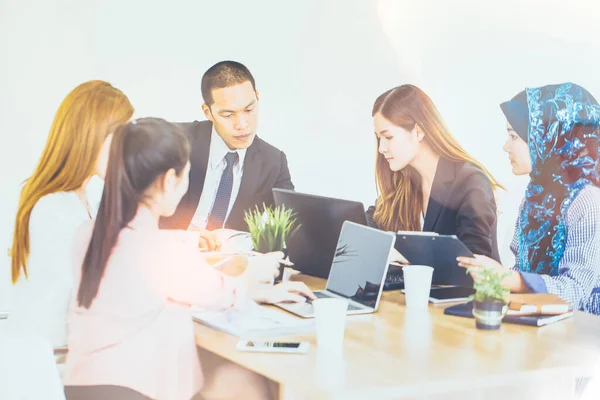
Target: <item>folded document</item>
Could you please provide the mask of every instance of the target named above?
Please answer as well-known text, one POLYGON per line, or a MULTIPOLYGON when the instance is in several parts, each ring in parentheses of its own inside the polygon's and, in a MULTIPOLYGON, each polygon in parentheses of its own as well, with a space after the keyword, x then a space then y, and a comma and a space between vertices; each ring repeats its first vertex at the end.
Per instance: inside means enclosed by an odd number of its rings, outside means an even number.
POLYGON ((258 305, 254 302, 250 302, 247 306, 240 309, 233 309, 219 312, 198 310, 193 313, 193 318, 198 322, 229 334, 246 339, 250 339, 280 336, 294 334, 305 333, 314 331, 314 320, 301 319, 280 311, 258 305))

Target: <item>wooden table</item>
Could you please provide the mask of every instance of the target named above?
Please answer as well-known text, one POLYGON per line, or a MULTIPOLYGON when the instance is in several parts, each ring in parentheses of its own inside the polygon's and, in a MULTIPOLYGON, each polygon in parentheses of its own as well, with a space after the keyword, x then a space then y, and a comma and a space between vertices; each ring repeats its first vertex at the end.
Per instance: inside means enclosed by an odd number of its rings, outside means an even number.
MULTIPOLYGON (((475 320, 443 315, 443 308, 430 305, 427 311, 413 312, 405 308, 403 295, 398 291, 384 293, 378 310, 375 314, 347 317, 343 356, 331 356, 317 347, 315 334, 288 336, 286 340, 311 341, 312 347, 307 355, 263 354, 244 353, 236 351, 237 338, 196 323, 196 342, 198 346, 260 374, 279 384, 281 399, 438 399, 496 399, 567 399, 572 397, 575 378, 579 376, 589 376, 600 354, 600 317, 579 312, 572 318, 540 328, 508 324, 503 324, 500 330, 491 332, 475 330, 475 320)), ((299 278, 313 288, 323 288, 325 280, 303 276, 299 278)))

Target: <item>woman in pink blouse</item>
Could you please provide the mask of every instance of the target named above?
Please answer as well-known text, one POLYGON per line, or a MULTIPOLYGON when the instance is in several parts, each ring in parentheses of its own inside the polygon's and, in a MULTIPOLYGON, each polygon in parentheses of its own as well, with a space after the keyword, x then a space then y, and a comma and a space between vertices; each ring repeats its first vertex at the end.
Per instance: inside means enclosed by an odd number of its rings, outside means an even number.
MULTIPOLYGON (((120 127, 115 133, 111 147, 105 186, 96 221, 85 224, 78 233, 75 254, 75 286, 77 295, 69 313, 68 353, 64 379, 67 399, 106 398, 188 400, 197 395, 203 386, 203 377, 196 350, 190 304, 196 304, 204 308, 225 309, 242 305, 248 298, 249 284, 278 274, 278 254, 262 256, 259 262, 248 265, 246 260, 238 258, 220 263, 222 270, 209 265, 193 243, 190 233, 159 230, 158 219, 173 213, 188 187, 189 147, 187 140, 176 126, 163 120, 147 118, 135 121, 120 127)), ((265 383, 252 376, 244 391, 246 399, 267 397, 265 383)), ((240 382, 220 379, 212 385, 237 386, 240 382)), ((212 387, 211 392, 219 392, 212 387)))

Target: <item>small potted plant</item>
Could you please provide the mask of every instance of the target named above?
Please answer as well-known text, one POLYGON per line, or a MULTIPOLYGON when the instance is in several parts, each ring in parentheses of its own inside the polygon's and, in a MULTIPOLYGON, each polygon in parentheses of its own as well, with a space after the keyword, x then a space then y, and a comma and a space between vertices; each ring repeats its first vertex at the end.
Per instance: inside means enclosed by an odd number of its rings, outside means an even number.
POLYGON ((286 238, 297 229, 295 214, 292 209, 287 208, 283 205, 275 207, 268 207, 263 204, 263 210, 261 211, 258 206, 245 212, 245 220, 248 226, 254 250, 263 253, 284 250, 286 238))
POLYGON ((470 297, 473 302, 473 314, 476 320, 476 328, 484 330, 495 330, 499 329, 503 318, 507 311, 510 291, 508 288, 503 285, 503 280, 511 274, 509 272, 503 273, 495 269, 489 268, 469 268, 466 273, 471 273, 476 276, 474 283, 475 294, 470 297))

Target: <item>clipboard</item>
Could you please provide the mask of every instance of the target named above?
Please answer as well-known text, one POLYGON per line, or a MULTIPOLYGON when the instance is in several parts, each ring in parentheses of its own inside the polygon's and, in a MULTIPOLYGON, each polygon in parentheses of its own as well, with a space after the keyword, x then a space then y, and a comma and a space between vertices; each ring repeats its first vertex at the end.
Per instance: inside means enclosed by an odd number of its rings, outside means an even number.
POLYGON ((397 232, 396 237, 395 247, 412 265, 426 265, 434 268, 432 280, 432 285, 450 285, 473 288, 473 280, 469 273, 468 275, 465 268, 458 266, 456 258, 460 256, 469 257, 474 257, 473 253, 454 235, 439 235, 435 233, 427 232, 397 232))

